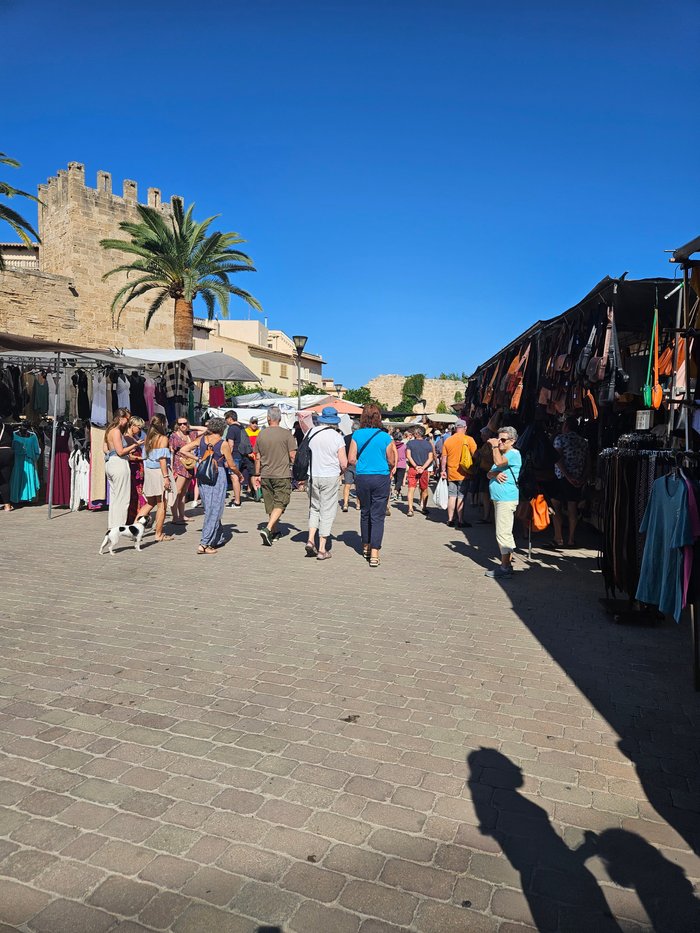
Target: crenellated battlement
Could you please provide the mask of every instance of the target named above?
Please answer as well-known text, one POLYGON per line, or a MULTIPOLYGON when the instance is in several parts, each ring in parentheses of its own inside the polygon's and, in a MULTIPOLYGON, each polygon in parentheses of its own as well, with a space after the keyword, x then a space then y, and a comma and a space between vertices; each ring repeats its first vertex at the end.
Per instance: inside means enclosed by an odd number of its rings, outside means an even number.
MULTIPOLYGON (((40 210, 40 224, 46 221, 45 213, 59 210, 63 212, 70 203, 108 207, 113 207, 117 210, 129 209, 139 203, 137 182, 130 179, 123 180, 121 195, 113 193, 112 174, 101 169, 97 172, 95 189, 86 185, 85 165, 78 162, 69 162, 66 169, 59 169, 56 175, 49 178, 46 183, 38 186, 38 196, 44 207, 40 210)), ((169 201, 163 201, 160 188, 148 187, 146 205, 167 214, 171 213, 173 200, 177 198, 182 200, 181 196, 173 195, 169 201)))

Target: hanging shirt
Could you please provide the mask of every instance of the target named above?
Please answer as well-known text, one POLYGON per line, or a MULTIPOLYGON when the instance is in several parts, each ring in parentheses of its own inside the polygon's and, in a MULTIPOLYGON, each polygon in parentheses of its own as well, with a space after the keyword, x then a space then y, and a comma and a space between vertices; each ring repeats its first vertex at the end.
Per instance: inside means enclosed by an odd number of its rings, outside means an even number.
POLYGON ((640 528, 646 537, 636 598, 642 602, 658 606, 661 612, 673 615, 675 620, 679 621, 683 603, 683 584, 682 575, 684 559, 683 548, 693 543, 687 487, 682 479, 670 474, 654 481, 651 495, 640 528))

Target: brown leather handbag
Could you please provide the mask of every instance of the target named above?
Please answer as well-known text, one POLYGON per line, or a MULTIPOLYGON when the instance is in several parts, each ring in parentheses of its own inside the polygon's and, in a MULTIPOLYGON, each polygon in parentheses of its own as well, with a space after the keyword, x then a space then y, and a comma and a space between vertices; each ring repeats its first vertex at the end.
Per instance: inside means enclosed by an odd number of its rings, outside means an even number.
POLYGON ((498 362, 494 364, 494 368, 490 379, 483 394, 482 403, 485 405, 490 405, 493 399, 494 391, 494 384, 495 384, 499 369, 499 364, 498 362))

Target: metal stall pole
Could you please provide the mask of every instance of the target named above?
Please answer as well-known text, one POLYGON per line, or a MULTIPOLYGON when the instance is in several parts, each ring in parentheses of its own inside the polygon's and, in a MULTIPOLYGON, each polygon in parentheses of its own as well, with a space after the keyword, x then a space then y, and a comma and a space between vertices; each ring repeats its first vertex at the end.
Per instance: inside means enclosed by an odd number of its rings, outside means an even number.
MULTIPOLYGON (((683 288, 685 359, 686 366, 685 373, 685 450, 690 451, 690 422, 691 418, 690 391, 690 373, 689 340, 688 332, 690 325, 690 301, 689 286, 688 263, 683 262, 683 288)), ((692 639, 693 661, 693 677, 695 692, 700 691, 700 633, 699 616, 697 603, 693 601, 690 605, 690 612, 692 639)))
POLYGON ((686 451, 690 450, 690 360, 688 355, 689 347, 689 339, 687 333, 690 325, 689 316, 689 285, 688 266, 685 262, 683 265, 683 287, 684 327, 686 334, 684 338, 685 344, 685 395, 684 399, 685 407, 685 447, 686 451))
POLYGON ((60 368, 61 366, 61 354, 58 352, 56 360, 56 372, 54 378, 55 388, 53 412, 53 421, 51 446, 50 465, 48 499, 48 520, 51 520, 52 515, 53 493, 53 488, 55 468, 55 449, 57 430, 59 384, 61 376, 60 368))
MULTIPOLYGON (((675 334, 673 358, 673 365, 669 411, 667 422, 667 438, 671 438, 671 433, 673 429, 673 423, 676 412, 676 391, 677 387, 676 378, 678 366, 679 348, 679 336, 681 328, 681 323, 683 303, 683 285, 680 283, 674 291, 678 291, 677 305, 675 323, 675 334)), ((666 296, 666 300, 672 296, 673 291, 666 296)))

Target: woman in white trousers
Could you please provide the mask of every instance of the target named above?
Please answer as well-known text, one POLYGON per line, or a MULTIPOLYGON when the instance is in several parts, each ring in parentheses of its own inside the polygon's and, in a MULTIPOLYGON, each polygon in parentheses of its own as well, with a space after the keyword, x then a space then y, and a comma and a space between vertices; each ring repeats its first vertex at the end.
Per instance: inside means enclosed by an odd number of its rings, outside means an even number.
POLYGON ((105 473, 109 481, 110 497, 108 517, 108 529, 126 524, 131 492, 131 473, 128 457, 139 444, 138 440, 131 440, 125 443, 124 432, 128 425, 130 413, 127 409, 118 408, 106 429, 103 449, 105 457, 105 473))

